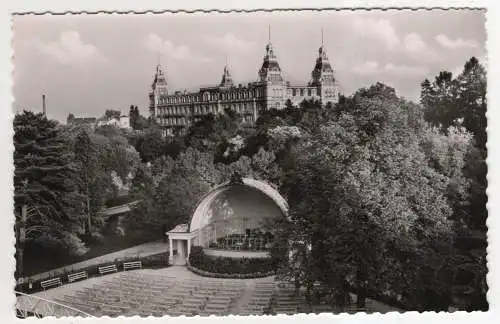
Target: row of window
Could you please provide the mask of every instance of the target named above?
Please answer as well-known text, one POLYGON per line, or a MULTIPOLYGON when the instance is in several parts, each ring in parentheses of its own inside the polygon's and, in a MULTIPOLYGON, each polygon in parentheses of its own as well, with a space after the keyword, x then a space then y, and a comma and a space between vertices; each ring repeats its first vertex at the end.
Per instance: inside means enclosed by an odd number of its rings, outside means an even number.
MULTIPOLYGON (((185 126, 190 124, 188 118, 184 117, 163 117, 165 118, 160 118, 158 119, 158 123, 163 126, 185 126)), ((244 115, 242 116, 241 116, 243 124, 244 123, 250 123, 254 122, 254 116, 250 115, 244 115)))
POLYGON ((168 126, 177 125, 181 125, 183 126, 188 125, 189 121, 186 117, 177 117, 179 118, 173 117, 169 117, 165 118, 159 118, 158 121, 160 125, 168 126))
POLYGON ((323 82, 326 83, 332 83, 332 84, 334 83, 334 79, 333 75, 324 75, 322 79, 323 82))
POLYGON ((329 98, 332 97, 334 97, 336 93, 334 89, 325 89, 325 96, 329 98))
POLYGON ((255 121, 253 116, 251 115, 246 115, 242 116, 242 122, 245 123, 253 123, 255 121))
MULTIPOLYGON (((205 106, 196 106, 193 108, 185 106, 165 107, 158 107, 158 115, 186 115, 191 114, 191 110, 195 114, 208 114, 210 113, 215 114, 219 112, 216 105, 209 105, 205 106)), ((239 113, 248 112, 253 112, 253 103, 247 103, 221 104, 221 110, 230 109, 239 113)))
POLYGON ((282 97, 284 95, 285 91, 285 89, 283 88, 273 88, 272 90, 271 88, 272 94, 272 96, 275 97, 282 97))
POLYGON ((280 74, 272 74, 268 76, 268 81, 283 81, 283 80, 280 74))
MULTIPOLYGON (((169 118, 160 118, 158 119, 158 123, 162 126, 188 126, 189 122, 187 118, 183 117, 177 118, 167 117, 169 118)), ((245 123, 252 123, 255 121, 253 116, 249 115, 247 116, 245 115, 241 117, 242 122, 245 123)))
POLYGON ((164 129, 162 132, 162 136, 164 137, 169 136, 173 136, 177 134, 178 135, 186 135, 187 133, 187 128, 179 128, 174 131, 172 128, 167 128, 169 129, 164 129))
MULTIPOLYGON (((261 88, 249 89, 251 90, 239 91, 221 92, 213 93, 205 92, 202 97, 203 101, 230 100, 245 99, 249 99, 263 96, 263 89, 261 88)), ((199 94, 195 94, 191 95, 171 96, 162 96, 158 97, 158 104, 186 103, 190 103, 197 102, 201 101, 199 94)))
POLYGON ((316 89, 310 88, 292 88, 292 96, 302 96, 300 97, 306 96, 310 97, 316 95, 316 89))

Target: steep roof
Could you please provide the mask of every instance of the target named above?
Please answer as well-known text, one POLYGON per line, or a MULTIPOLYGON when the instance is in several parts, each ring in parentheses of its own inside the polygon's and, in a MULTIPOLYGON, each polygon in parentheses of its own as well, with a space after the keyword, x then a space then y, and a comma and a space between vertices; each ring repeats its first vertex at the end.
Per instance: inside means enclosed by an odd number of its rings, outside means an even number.
POLYGON ((328 78, 334 81, 333 73, 333 69, 330 63, 325 49, 322 44, 318 51, 318 56, 316 60, 315 66, 312 72, 312 80, 311 84, 316 84, 324 80, 323 76, 328 76, 328 78))

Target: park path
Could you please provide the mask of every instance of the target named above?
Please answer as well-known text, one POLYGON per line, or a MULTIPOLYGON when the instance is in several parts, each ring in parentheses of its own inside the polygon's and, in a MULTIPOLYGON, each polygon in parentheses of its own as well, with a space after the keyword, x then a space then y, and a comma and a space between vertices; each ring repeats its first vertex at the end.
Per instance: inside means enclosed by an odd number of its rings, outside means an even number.
POLYGON ((122 250, 86 260, 76 263, 61 267, 26 277, 25 280, 32 279, 34 281, 50 277, 55 272, 59 272, 75 271, 91 266, 100 264, 122 258, 131 257, 143 257, 164 252, 168 252, 168 243, 164 243, 163 240, 146 243, 122 250))

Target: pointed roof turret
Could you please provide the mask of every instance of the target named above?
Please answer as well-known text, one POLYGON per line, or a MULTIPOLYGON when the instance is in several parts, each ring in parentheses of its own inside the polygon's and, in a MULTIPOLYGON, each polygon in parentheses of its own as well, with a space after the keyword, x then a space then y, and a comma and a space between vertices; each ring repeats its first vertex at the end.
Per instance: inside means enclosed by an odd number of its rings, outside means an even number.
POLYGON ((232 77, 229 71, 227 63, 226 64, 223 72, 222 79, 220 85, 220 87, 222 87, 226 88, 231 87, 234 85, 233 82, 232 77))
POLYGON ((312 72, 312 85, 317 84, 321 82, 329 82, 334 83, 333 69, 329 61, 323 41, 323 29, 321 32, 321 45, 318 50, 318 55, 314 69, 312 72))
POLYGON ((158 63, 156 67, 156 70, 153 83, 152 85, 153 91, 157 86, 161 85, 166 86, 167 84, 166 77, 160 64, 158 63))
POLYGON ((283 81, 281 73, 281 69, 278 62, 273 49, 271 42, 271 38, 270 25, 269 27, 269 36, 268 43, 266 46, 266 53, 264 57, 262 66, 259 72, 259 76, 261 81, 283 81))

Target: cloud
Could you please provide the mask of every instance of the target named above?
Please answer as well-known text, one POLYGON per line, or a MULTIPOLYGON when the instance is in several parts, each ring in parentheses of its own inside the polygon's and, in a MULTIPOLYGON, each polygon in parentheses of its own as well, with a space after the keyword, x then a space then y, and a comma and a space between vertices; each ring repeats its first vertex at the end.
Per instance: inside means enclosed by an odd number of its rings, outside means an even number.
POLYGON ((72 63, 71 62, 93 59, 100 57, 102 58, 96 46, 84 43, 81 38, 79 33, 72 30, 61 32, 58 42, 53 42, 45 43, 39 40, 36 43, 39 50, 46 55, 54 58, 62 64, 72 63))
POLYGON ((411 57, 420 61, 436 61, 438 58, 437 54, 431 49, 429 47, 418 33, 410 33, 405 36, 403 40, 403 48, 406 53, 411 57))
POLYGON ((144 40, 144 48, 149 51, 160 54, 164 55, 169 58, 179 60, 189 61, 194 63, 209 62, 211 61, 211 59, 200 55, 193 54, 187 45, 180 45, 176 46, 169 40, 164 40, 156 34, 152 33, 144 40))
POLYGON ((211 35, 205 36, 205 41, 209 44, 219 47, 225 52, 230 52, 235 51, 240 52, 244 52, 252 50, 255 48, 255 43, 241 38, 236 37, 233 33, 227 33, 224 35, 219 37, 211 35))
POLYGON ((379 63, 374 61, 368 61, 363 63, 352 68, 352 70, 355 74, 362 75, 370 75, 383 74, 397 76, 409 77, 425 75, 429 71, 425 68, 417 66, 399 65, 395 65, 391 63, 388 63, 384 66, 379 65, 379 63))
POLYGON ((362 75, 369 75, 376 74, 380 73, 380 70, 378 62, 372 61, 368 61, 361 64, 354 67, 353 67, 352 71, 357 74, 362 75))
POLYGON ((478 47, 478 43, 475 40, 471 39, 463 40, 465 39, 459 38, 453 40, 449 38, 445 35, 444 34, 440 34, 435 37, 436 41, 442 46, 449 49, 471 48, 475 48, 478 47))
POLYGON ((403 42, 405 50, 408 52, 413 53, 420 53, 424 52, 428 50, 428 47, 426 43, 425 43, 420 35, 415 33, 411 33, 411 34, 406 35, 403 42))
POLYGON ((422 67, 418 66, 398 65, 394 65, 390 63, 385 65, 383 71, 389 74, 401 76, 418 76, 427 74, 428 72, 427 68, 422 67))
POLYGON ((395 29, 389 20, 383 19, 378 20, 370 18, 359 18, 354 20, 353 27, 354 32, 361 35, 374 38, 385 43, 386 47, 389 49, 393 49, 397 47, 401 42, 399 38, 396 33, 395 29))

